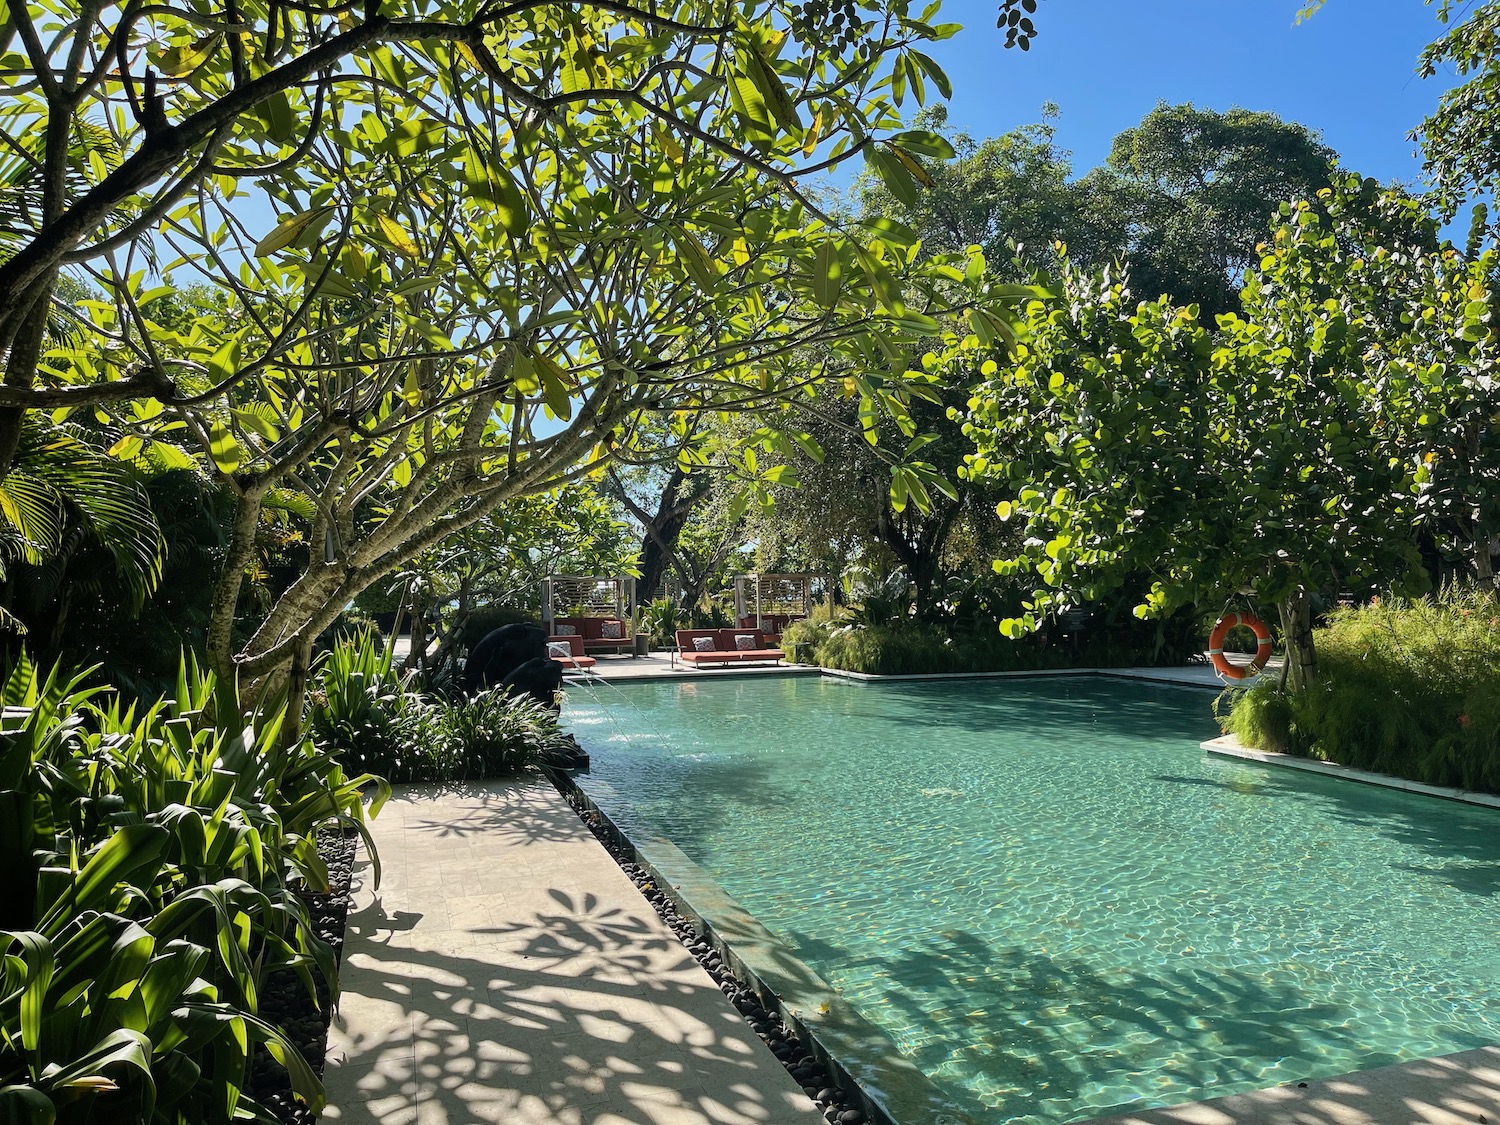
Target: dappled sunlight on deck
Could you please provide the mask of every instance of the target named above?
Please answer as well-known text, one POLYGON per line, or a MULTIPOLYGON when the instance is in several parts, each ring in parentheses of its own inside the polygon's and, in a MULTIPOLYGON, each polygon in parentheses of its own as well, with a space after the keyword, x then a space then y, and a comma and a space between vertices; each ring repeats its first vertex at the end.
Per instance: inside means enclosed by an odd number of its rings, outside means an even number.
POLYGON ((493 1121, 609 1125, 763 1125, 818 1120, 814 1107, 554 790, 542 781, 403 792, 375 823, 385 871, 383 887, 372 890, 368 865, 362 867, 346 945, 344 992, 330 1042, 329 1121, 435 1125, 493 1121))

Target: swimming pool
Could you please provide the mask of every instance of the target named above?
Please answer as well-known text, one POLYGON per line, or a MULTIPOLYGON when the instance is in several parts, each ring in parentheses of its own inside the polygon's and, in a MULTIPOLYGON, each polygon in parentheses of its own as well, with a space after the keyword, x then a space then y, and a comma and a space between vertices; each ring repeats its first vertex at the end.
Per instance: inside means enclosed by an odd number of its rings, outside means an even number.
POLYGON ((1197 743, 1217 733, 1206 692, 1089 677, 893 684, 801 677, 621 685, 574 691, 564 716, 594 757, 591 773, 578 779, 624 829, 651 829, 670 839, 813 968, 956 1101, 980 1119, 1059 1122, 1228 1094, 1500 1042, 1500 820, 1489 810, 1205 756, 1197 743))

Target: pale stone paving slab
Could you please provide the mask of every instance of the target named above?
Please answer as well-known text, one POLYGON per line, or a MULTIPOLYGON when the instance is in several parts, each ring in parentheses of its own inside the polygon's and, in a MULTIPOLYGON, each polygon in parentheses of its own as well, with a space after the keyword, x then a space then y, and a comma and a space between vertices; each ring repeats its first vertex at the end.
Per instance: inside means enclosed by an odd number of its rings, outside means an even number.
POLYGON ((1202 1102, 1094 1120, 1090 1125, 1468 1125, 1496 1121, 1500 1114, 1500 1047, 1485 1048, 1360 1072, 1297 1086, 1284 1086, 1202 1102))
POLYGON ((550 784, 531 780, 401 789, 371 826, 385 870, 376 891, 367 860, 358 865, 346 939, 342 999, 330 1032, 326 1120, 357 1125, 690 1125, 817 1125, 822 1119, 813 1105, 550 784))

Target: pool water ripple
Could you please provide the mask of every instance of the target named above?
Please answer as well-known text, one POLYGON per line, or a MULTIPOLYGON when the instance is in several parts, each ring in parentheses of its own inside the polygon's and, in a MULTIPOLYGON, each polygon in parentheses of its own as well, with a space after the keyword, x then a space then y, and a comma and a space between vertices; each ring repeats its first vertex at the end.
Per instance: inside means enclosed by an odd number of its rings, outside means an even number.
POLYGON ((942 1086, 991 1121, 1057 1122, 1232 1093, 1500 1042, 1500 813, 1205 756, 1197 744, 1216 733, 1205 692, 1086 678, 899 685, 791 678, 621 686, 627 709, 573 698, 565 717, 593 755, 593 773, 626 808, 606 807, 624 827, 650 827, 675 842, 942 1086))

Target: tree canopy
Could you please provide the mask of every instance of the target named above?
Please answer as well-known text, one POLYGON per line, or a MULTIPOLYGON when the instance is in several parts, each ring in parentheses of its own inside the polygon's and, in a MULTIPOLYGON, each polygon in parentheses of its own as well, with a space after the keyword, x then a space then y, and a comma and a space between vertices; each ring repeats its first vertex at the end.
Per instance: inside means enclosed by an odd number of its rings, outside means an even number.
POLYGON ((900 356, 945 313, 992 301, 980 277, 956 262, 915 257, 913 233, 880 218, 856 225, 824 212, 800 184, 838 162, 859 157, 901 196, 929 177, 925 161, 952 153, 938 134, 901 128, 900 107, 947 83, 923 48, 955 30, 897 0, 871 10, 840 3, 819 12, 764 3, 732 10, 691 0, 670 7, 519 5, 491 7, 234 4, 202 10, 167 6, 76 12, 65 3, 16 10, 6 46, 14 96, 0 112, 5 258, 0 264, 0 470, 9 470, 28 412, 92 410, 110 431, 115 456, 161 467, 204 463, 239 504, 208 634, 213 666, 254 679, 282 665, 368 584, 513 499, 564 485, 653 440, 652 418, 686 427, 701 412, 760 410, 769 423, 754 439, 773 449, 798 435, 790 414, 825 382, 851 383, 868 418, 904 413, 911 394, 900 356), (308 563, 241 647, 233 631, 259 522, 269 504, 303 521, 308 563), (66 339, 38 328, 63 269, 82 271, 93 293, 67 314, 77 332, 66 339), (186 318, 161 279, 201 286, 209 298, 186 318), (790 357, 815 344, 827 358, 811 372, 790 357), (268 202, 280 219, 256 224, 255 200, 268 202))
POLYGON ((1135 126, 1116 137, 1106 163, 1081 181, 1083 224, 1094 248, 1080 259, 1102 265, 1104 255, 1121 256, 1130 263, 1133 290, 1147 299, 1167 294, 1180 304, 1197 303, 1207 317, 1238 309, 1237 295, 1244 272, 1256 259, 1256 246, 1266 238, 1272 213, 1283 201, 1313 198, 1328 182, 1335 153, 1302 125, 1283 121, 1273 114, 1233 108, 1223 113, 1186 104, 1171 106, 1162 103, 1135 126))

